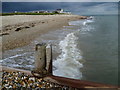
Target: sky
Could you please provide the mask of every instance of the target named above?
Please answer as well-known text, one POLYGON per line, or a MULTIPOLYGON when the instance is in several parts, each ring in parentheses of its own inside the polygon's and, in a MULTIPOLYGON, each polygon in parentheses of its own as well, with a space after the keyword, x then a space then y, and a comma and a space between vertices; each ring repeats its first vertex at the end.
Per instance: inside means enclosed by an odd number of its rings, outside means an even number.
POLYGON ((17 3, 13 2, 11 2, 5 3, 4 1, 3 6, 3 12, 9 12, 18 11, 22 11, 26 12, 27 11, 42 10, 54 10, 59 8, 63 8, 66 11, 72 12, 73 14, 86 15, 99 15, 103 14, 101 15, 108 14, 117 14, 118 12, 118 3, 116 2, 15 2, 17 3))
POLYGON ((66 7, 67 10, 67 8, 71 11, 76 12, 82 14, 87 15, 91 14, 89 15, 96 14, 94 15, 98 14, 97 15, 103 14, 101 15, 106 14, 117 14, 118 12, 118 3, 106 2, 108 3, 100 2, 99 3, 97 2, 98 3, 94 2, 89 3, 91 2, 87 3, 80 3, 75 5, 75 4, 69 6, 74 8, 72 8, 66 7))
MULTIPOLYGON (((44 2, 118 2, 120 0, 44 0, 44 2)), ((2 0, 2 2, 43 2, 43 0, 2 0)))

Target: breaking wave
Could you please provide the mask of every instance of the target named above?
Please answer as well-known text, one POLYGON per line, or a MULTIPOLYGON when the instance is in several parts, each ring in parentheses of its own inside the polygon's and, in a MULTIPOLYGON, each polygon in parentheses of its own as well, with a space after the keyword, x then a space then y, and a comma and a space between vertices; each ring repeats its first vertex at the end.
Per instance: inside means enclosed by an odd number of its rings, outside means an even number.
POLYGON ((77 45, 76 41, 78 38, 73 34, 75 33, 71 33, 69 34, 65 37, 63 41, 60 41, 59 46, 62 52, 61 53, 58 57, 57 60, 56 59, 53 63, 53 66, 57 69, 53 71, 53 74, 58 76, 62 76, 72 78, 78 79, 82 78, 82 74, 80 70, 83 66, 82 62, 81 64, 80 62, 82 58, 81 53, 80 55, 80 51, 81 50, 77 49, 77 45))

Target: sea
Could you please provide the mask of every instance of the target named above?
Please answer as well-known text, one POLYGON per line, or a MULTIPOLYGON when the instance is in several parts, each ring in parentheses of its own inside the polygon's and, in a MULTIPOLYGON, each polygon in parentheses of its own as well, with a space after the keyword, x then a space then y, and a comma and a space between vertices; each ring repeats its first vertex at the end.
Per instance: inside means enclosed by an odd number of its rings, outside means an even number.
MULTIPOLYGON (((35 49, 35 45, 42 42, 43 43, 48 43, 52 44, 53 56, 53 73, 55 76, 59 76, 77 79, 90 81, 108 84, 114 85, 118 85, 118 16, 116 15, 92 15, 90 19, 71 21, 69 22, 69 26, 63 26, 63 28, 52 31, 38 37, 33 41, 29 45, 11 50, 5 51, 3 54, 3 60, 0 60, 2 64, 2 65, 12 67, 29 70, 33 70, 34 68, 34 62, 35 58, 34 57, 35 49)), ((3 40, 4 42, 4 37, 3 40)))
MULTIPOLYGON (((38 37, 28 45, 26 46, 21 47, 3 52, 3 58, 0 62, 2 65, 12 67, 29 70, 33 70, 34 68, 34 63, 35 45, 39 43, 47 43, 52 44, 53 60, 53 73, 55 76, 59 76, 71 78, 96 82, 114 85, 120 85, 118 82, 118 28, 118 17, 117 13, 116 15, 111 14, 110 10, 116 11, 118 8, 118 4, 114 2, 60 2, 9 2, 3 2, 2 5, 2 9, 3 13, 18 11, 19 12, 25 12, 41 10, 46 10, 53 11, 59 8, 63 8, 66 11, 76 15, 86 15, 91 17, 91 18, 83 20, 70 21, 68 26, 63 26, 63 28, 52 31, 38 37), (101 13, 97 13, 100 12, 101 10, 101 13)), ((2 40, 4 41, 4 37, 2 40)))

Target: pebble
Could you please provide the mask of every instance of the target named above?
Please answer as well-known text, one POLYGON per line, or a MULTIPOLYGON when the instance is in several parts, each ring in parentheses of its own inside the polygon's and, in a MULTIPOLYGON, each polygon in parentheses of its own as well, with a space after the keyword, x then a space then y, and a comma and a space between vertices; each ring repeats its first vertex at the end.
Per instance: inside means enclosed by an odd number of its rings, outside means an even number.
POLYGON ((22 88, 20 89, 27 88, 38 90, 40 89, 41 90, 43 88, 61 88, 61 90, 62 90, 63 86, 61 85, 56 84, 51 82, 44 81, 42 78, 38 78, 30 76, 26 74, 19 72, 9 72, 3 71, 2 80, 2 86, 1 84, 2 88, 3 89, 7 89, 11 88, 15 89, 22 88))

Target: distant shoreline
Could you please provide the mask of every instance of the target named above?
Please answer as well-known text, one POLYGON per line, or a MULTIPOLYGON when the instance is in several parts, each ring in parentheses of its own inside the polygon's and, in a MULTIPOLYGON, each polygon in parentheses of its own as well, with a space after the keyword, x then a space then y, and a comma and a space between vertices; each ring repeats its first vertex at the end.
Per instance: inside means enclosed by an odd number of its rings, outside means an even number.
POLYGON ((55 15, 57 14, 62 15, 60 14, 65 15, 65 13, 36 13, 26 12, 28 13, 22 12, 18 12, 20 13, 4 13, 0 14, 1 16, 5 16, 18 15, 55 15))
POLYGON ((0 35, 2 38, 2 46, 1 46, 3 50, 3 51, 12 49, 26 45, 27 45, 33 40, 39 36, 46 33, 51 31, 56 30, 59 28, 62 28, 63 26, 67 26, 69 21, 72 21, 81 19, 85 19, 87 18, 86 16, 70 15, 16 15, 12 16, 2 16, 2 26, 3 24, 2 33, 0 35))

